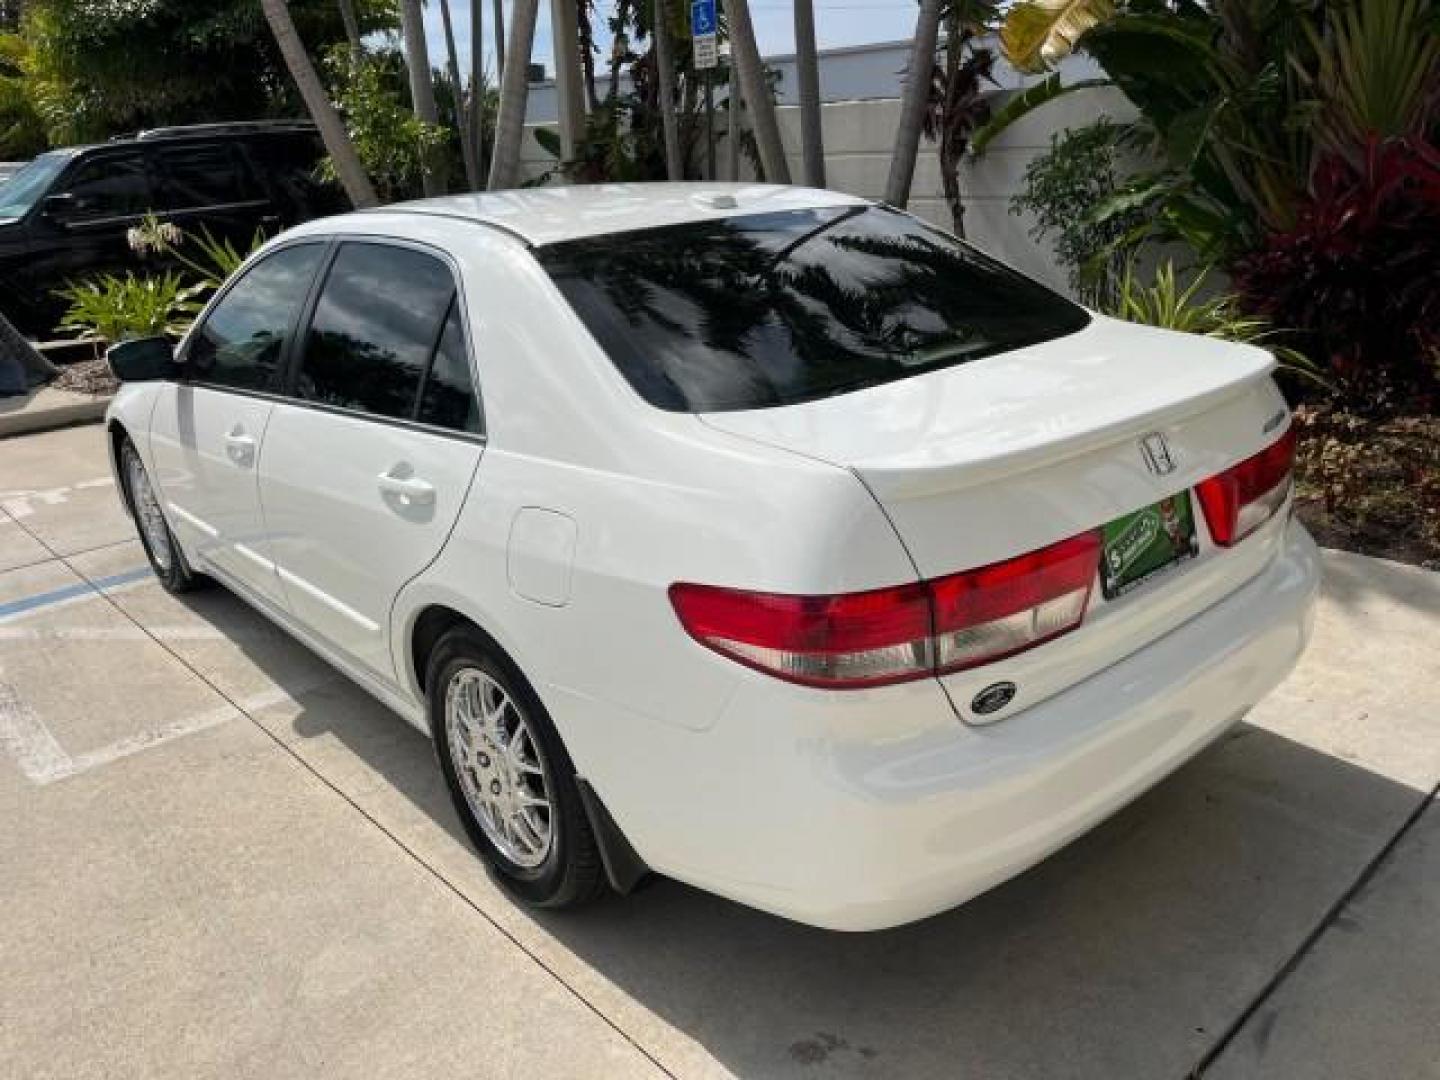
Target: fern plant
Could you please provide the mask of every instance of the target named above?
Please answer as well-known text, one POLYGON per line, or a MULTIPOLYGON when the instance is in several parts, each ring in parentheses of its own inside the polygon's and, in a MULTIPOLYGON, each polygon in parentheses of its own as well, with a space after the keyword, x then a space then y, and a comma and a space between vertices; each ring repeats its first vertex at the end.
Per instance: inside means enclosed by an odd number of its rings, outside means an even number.
POLYGON ((1300 352, 1276 341, 1279 331, 1265 320, 1242 312, 1235 293, 1207 295, 1204 288, 1211 271, 1207 268, 1196 274, 1188 284, 1182 285, 1172 260, 1160 264, 1150 280, 1142 280, 1131 259, 1117 283, 1114 300, 1107 313, 1127 321, 1262 347, 1271 352, 1283 367, 1319 382, 1324 382, 1315 364, 1300 352))
POLYGON ((69 285, 55 294, 70 303, 59 327, 60 331, 78 333, 81 339, 117 342, 132 338, 164 335, 177 336, 184 332, 200 310, 198 298, 206 289, 205 285, 186 286, 178 274, 170 272, 160 277, 138 277, 130 273, 122 277, 111 274, 69 285))

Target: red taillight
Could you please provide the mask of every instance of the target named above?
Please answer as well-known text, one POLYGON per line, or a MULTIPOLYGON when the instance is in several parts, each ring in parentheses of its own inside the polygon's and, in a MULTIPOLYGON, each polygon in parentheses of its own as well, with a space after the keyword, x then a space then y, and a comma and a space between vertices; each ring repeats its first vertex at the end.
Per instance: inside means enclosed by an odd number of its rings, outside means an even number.
POLYGON ((1099 563, 1099 532, 1079 536, 1001 563, 931 581, 878 590, 828 596, 803 596, 754 592, 691 584, 673 584, 669 595, 683 626, 697 641, 733 659, 789 681, 820 687, 851 688, 880 685, 971 667, 1030 648, 1081 624, 1099 563))
POLYGON ((1027 649, 1075 628, 1082 621, 1096 575, 1101 545, 1099 532, 1083 534, 1014 559, 929 582, 933 600, 938 669, 942 673, 975 666, 1027 649))
POLYGON ((1196 489, 1213 541, 1220 546, 1231 546, 1248 535, 1270 518, 1282 507, 1289 493, 1295 449, 1295 432, 1293 427, 1270 446, 1223 472, 1198 484, 1196 489))
POLYGON ((930 673, 930 608, 925 586, 918 584, 832 596, 804 596, 753 592, 691 584, 672 584, 669 597, 685 628, 696 640, 734 659, 788 680, 816 686, 870 687, 930 673))

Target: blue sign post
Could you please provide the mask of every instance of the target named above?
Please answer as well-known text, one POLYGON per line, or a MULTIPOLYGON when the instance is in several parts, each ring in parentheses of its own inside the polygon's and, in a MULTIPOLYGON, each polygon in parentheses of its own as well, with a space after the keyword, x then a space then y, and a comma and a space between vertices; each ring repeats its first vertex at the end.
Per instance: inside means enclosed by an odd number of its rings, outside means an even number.
POLYGON ((691 0, 691 19, 692 41, 695 67, 700 70, 714 68, 718 62, 716 1, 712 0, 691 0))

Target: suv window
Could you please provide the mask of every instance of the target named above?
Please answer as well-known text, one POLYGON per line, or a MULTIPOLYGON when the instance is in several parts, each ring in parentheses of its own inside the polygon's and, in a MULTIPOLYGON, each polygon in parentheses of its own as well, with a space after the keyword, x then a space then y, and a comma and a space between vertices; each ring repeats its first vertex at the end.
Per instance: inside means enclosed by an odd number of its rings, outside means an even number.
MULTIPOLYGON (((415 419, 419 405, 421 386, 441 336, 442 327, 456 290, 449 267, 440 259, 408 248, 371 243, 345 243, 340 247, 322 289, 308 334, 295 395, 301 399, 389 418, 415 419)), ((445 372, 453 372, 454 359, 446 361, 445 372)), ((443 389, 437 389, 435 401, 445 397, 443 389)))
POLYGON ((238 203, 260 198, 260 193, 234 146, 220 143, 200 143, 158 147, 153 150, 158 176, 162 178, 164 189, 164 204, 167 209, 182 209, 238 203))
POLYGON ((67 220, 100 219, 141 215, 151 208, 151 196, 144 157, 137 151, 98 155, 81 161, 62 183, 60 191, 73 197, 67 220))
POLYGON ((279 390, 279 365, 285 337, 297 315, 325 251, 324 243, 307 243, 284 248, 258 262, 226 292, 193 335, 187 348, 186 365, 191 377, 202 383, 242 389, 272 391, 279 390))

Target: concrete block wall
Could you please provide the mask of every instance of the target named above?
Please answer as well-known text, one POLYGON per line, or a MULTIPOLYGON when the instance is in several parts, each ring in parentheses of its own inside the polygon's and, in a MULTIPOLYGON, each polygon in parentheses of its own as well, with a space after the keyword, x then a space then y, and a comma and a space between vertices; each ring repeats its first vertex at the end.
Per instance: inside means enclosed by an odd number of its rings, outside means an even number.
MULTIPOLYGON (((961 174, 967 238, 983 250, 1055 288, 1068 291, 1065 273, 1056 263, 1048 240, 1036 241, 1028 234, 1034 219, 1010 213, 1009 200, 1019 190, 1026 166, 1036 155, 1048 149, 1053 135, 1065 129, 1083 126, 1104 115, 1122 123, 1134 118, 1134 110, 1116 88, 1102 87, 1078 91, 1060 98, 1018 122, 992 144, 983 158, 964 164, 961 174)), ((826 157, 826 184, 832 189, 876 199, 883 195, 900 112, 898 98, 827 103, 822 106, 822 126, 826 157)), ((922 140, 908 208, 919 216, 947 230, 953 227, 933 145, 922 140)), ((778 116, 792 178, 801 177, 799 108, 781 105, 778 116)), ((526 176, 534 177, 556 164, 533 139, 533 128, 546 125, 529 125, 522 158, 526 176)), ((742 179, 753 179, 753 173, 742 158, 742 179)))

